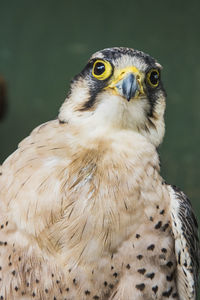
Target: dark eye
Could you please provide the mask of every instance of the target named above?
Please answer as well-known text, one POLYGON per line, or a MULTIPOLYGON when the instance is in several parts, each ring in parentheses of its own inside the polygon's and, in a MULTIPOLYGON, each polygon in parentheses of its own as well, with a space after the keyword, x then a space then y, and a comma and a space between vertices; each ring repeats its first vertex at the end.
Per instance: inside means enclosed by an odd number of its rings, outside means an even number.
POLYGON ((93 67, 92 74, 96 79, 100 80, 104 80, 110 77, 112 73, 112 66, 109 61, 103 60, 98 59, 98 60, 95 61, 93 67))
POLYGON ((97 62, 94 67, 94 71, 93 69, 94 74, 98 76, 103 74, 105 71, 105 64, 101 62, 97 62))
POLYGON ((157 69, 154 69, 150 70, 147 74, 147 82, 148 82, 150 86, 155 87, 157 87, 160 81, 160 74, 158 70, 157 69))

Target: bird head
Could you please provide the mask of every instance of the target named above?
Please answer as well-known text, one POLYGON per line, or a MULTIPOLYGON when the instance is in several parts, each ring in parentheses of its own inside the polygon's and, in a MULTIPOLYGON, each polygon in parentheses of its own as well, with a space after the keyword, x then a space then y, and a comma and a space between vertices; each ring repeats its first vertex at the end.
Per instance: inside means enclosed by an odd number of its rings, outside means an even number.
POLYGON ((105 129, 104 135, 107 130, 133 130, 145 136, 150 142, 156 146, 160 144, 163 138, 165 129, 164 122, 165 101, 166 95, 161 80, 161 65, 152 57, 140 51, 128 48, 108 48, 93 54, 84 69, 72 80, 70 91, 66 100, 60 109, 59 120, 62 122, 67 122, 78 126, 81 128, 86 128, 90 131, 105 129))

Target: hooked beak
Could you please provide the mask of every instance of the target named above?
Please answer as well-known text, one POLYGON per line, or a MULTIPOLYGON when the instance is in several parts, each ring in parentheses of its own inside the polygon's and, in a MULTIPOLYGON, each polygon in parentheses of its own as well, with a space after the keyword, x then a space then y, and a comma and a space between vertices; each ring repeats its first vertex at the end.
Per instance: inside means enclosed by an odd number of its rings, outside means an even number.
POLYGON ((137 91, 139 90, 139 86, 135 76, 133 73, 128 73, 125 77, 116 84, 116 88, 118 89, 119 94, 127 99, 128 101, 135 96, 137 91))
POLYGON ((109 85, 106 87, 112 89, 113 91, 129 101, 133 98, 136 99, 140 96, 144 94, 144 91, 142 83, 143 74, 134 66, 133 66, 122 69, 116 70, 113 76, 113 78, 109 85))

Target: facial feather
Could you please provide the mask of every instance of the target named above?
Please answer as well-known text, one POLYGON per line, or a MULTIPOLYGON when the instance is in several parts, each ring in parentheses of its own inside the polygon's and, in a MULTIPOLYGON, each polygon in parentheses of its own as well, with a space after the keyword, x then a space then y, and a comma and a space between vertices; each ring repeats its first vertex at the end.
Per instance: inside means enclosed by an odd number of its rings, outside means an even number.
POLYGON ((144 136, 153 144, 157 147, 162 141, 165 129, 164 122, 165 100, 166 96, 161 81, 157 88, 152 88, 147 82, 147 73, 152 69, 161 69, 161 67, 155 60, 145 53, 131 49, 121 48, 111 49, 105 49, 93 55, 86 66, 80 74, 76 76, 72 82, 70 92, 60 111, 59 118, 61 122, 68 122, 89 132, 95 131, 99 134, 109 130, 124 129, 131 130, 138 132, 144 136), (135 67, 141 74, 141 83, 145 93, 136 98, 134 98, 128 101, 118 94, 107 88, 112 81, 116 72, 130 67, 135 67), (92 74, 92 67, 96 59, 103 59, 111 63, 113 67, 113 73, 107 80, 97 80, 92 74))

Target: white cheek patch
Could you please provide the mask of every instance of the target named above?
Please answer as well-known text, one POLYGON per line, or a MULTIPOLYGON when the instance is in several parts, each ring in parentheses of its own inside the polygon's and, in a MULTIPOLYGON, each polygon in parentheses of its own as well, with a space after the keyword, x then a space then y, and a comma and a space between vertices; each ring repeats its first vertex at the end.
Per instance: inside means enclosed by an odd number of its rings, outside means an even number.
POLYGON ((88 99, 90 96, 89 91, 88 84, 87 80, 81 80, 74 85, 76 86, 73 86, 72 91, 73 102, 77 103, 78 104, 83 102, 82 98, 83 99, 88 99))

